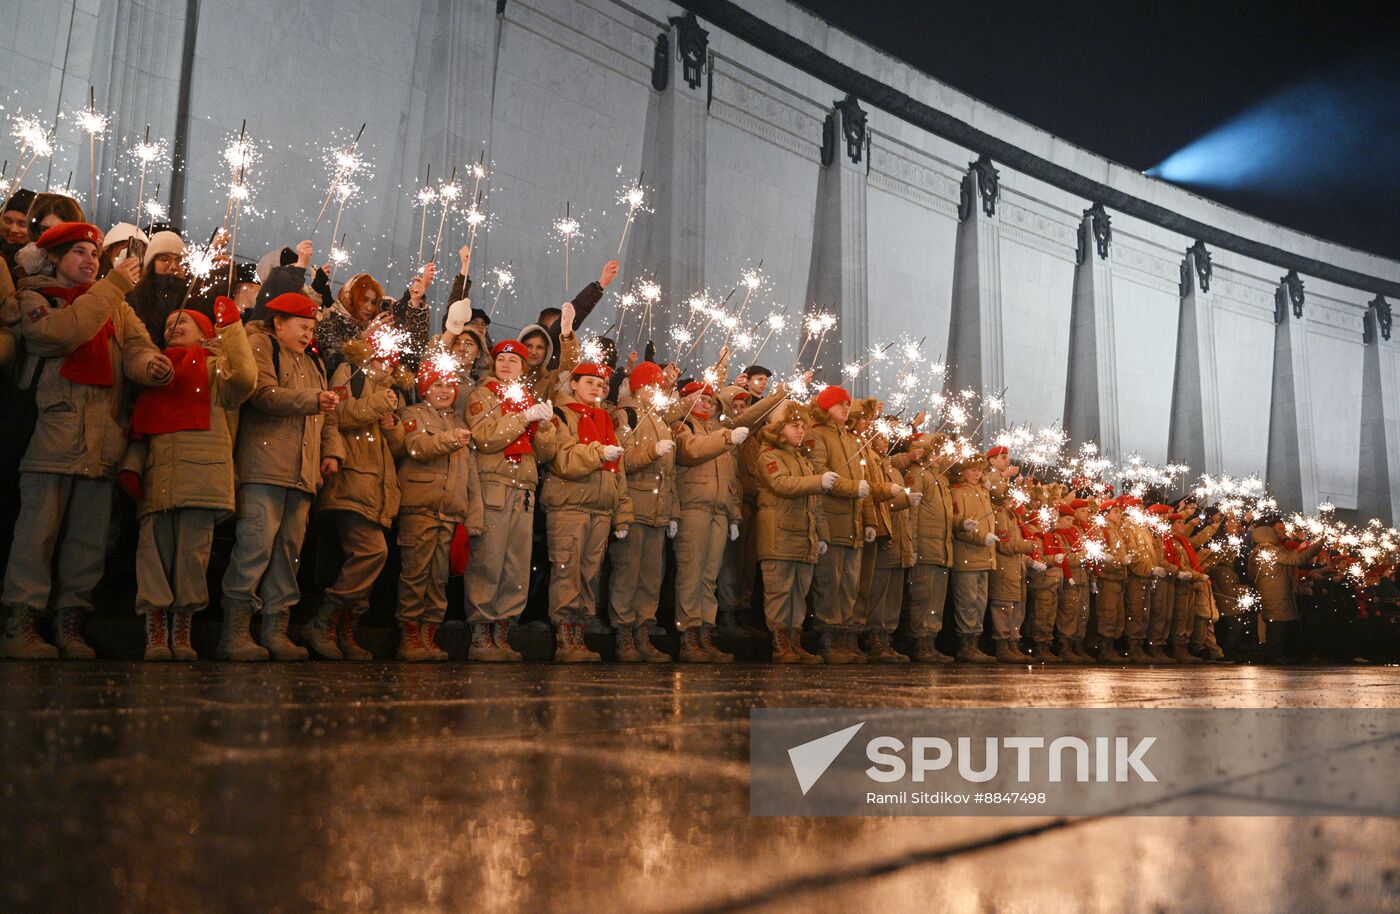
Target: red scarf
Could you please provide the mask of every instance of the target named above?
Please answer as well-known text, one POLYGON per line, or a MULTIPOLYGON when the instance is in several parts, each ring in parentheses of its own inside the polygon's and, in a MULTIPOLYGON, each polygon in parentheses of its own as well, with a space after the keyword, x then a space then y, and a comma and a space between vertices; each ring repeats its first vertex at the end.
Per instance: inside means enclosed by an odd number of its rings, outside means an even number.
POLYGON ((162 386, 143 388, 136 400, 131 419, 131 436, 135 441, 145 436, 192 430, 209 430, 211 411, 206 349, 197 347, 167 348, 164 352, 175 368, 170 383, 162 386))
POLYGON ((1180 567, 1182 557, 1186 558, 1192 570, 1199 572, 1201 570, 1199 559, 1194 549, 1186 538, 1173 533, 1164 537, 1165 554, 1168 559, 1180 567))
MULTIPOLYGON (((92 338, 72 350, 65 358, 60 369, 61 376, 73 383, 97 387, 113 387, 110 341, 115 337, 114 325, 110 317, 92 338)), ((89 283, 70 287, 43 287, 39 292, 57 305, 61 302, 61 307, 70 307, 76 299, 87 292, 91 287, 89 283)))
MULTIPOLYGON (((570 402, 566 406, 578 415, 578 437, 580 442, 584 444, 596 442, 606 445, 618 445, 614 426, 608 413, 601 409, 576 402, 570 402)), ((602 468, 610 472, 616 472, 618 468, 618 461, 604 461, 602 468)))
MULTIPOLYGON (((498 380, 492 379, 485 382, 485 386, 499 398, 501 413, 522 413, 535 403, 529 387, 520 382, 525 396, 520 400, 515 400, 505 397, 505 386, 498 380)), ((526 431, 509 444, 502 452, 509 459, 518 463, 525 455, 533 455, 532 441, 535 433, 535 423, 531 422, 527 426, 526 431)))

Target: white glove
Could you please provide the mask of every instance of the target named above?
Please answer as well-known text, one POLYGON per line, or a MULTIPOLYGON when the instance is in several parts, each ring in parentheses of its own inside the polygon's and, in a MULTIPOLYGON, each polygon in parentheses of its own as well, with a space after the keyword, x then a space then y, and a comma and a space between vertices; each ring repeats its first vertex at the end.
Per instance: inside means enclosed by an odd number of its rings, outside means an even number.
POLYGON ((964 520, 962 523, 963 529, 968 532, 975 532, 977 528, 977 524, 975 520, 969 518, 964 520))
POLYGON ((818 555, 822 556, 826 554, 828 550, 828 543, 825 541, 818 541, 818 555))
POLYGON ((460 335, 471 318, 472 308, 472 303, 468 297, 454 302, 449 307, 445 321, 445 328, 447 332, 455 335, 460 335))
POLYGON ((1191 571, 1182 571, 1178 572, 1177 576, 1179 580, 1188 581, 1193 579, 1193 575, 1191 571))
POLYGON ((984 538, 984 544, 987 546, 992 546, 996 545, 998 541, 998 537, 994 534, 989 533, 984 538))
POLYGON ((1048 566, 1043 562, 1036 560, 1031 562, 1032 569, 1037 572, 1045 572, 1048 566))
POLYGON ((673 451, 675 446, 675 441, 668 439, 662 439, 655 442, 655 448, 657 457, 663 457, 673 451))
POLYGON ((870 487, 868 482, 862 479, 858 484, 858 497, 863 498, 868 497, 870 493, 870 487))
POLYGON ((922 492, 912 491, 906 493, 911 507, 918 507, 924 497, 922 492))
POLYGON ((868 543, 873 542, 876 538, 876 528, 868 526, 864 528, 864 541, 868 543))
POLYGON ((833 489, 839 478, 839 474, 834 471, 829 470, 821 474, 821 491, 825 493, 829 492, 833 489))
POLYGON ((616 539, 623 540, 627 538, 629 530, 625 528, 619 528, 613 531, 616 539))
POLYGON ((667 538, 674 539, 678 533, 679 525, 677 520, 669 520, 667 526, 667 538))
POLYGON ((624 450, 620 446, 614 445, 604 445, 602 449, 602 457, 605 462, 615 461, 622 457, 624 450))
POLYGON ((1156 578, 1161 578, 1165 577, 1166 573, 1165 569, 1161 567, 1154 567, 1152 570, 1152 576, 1156 578))
POLYGON ((731 445, 738 446, 744 443, 749 434, 749 428, 741 426, 730 430, 730 441, 731 445))
POLYGON ((530 422, 546 421, 552 418, 553 413, 552 406, 547 402, 540 402, 528 407, 523 414, 526 420, 530 422))
POLYGON ((740 529, 738 525, 732 522, 729 526, 729 541, 736 541, 739 537, 740 533, 740 529))

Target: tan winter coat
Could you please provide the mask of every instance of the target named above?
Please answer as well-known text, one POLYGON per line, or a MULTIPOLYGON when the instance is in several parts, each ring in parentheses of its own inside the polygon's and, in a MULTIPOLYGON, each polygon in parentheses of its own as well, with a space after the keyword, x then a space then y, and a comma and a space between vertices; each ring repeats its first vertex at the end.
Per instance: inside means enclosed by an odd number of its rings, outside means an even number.
POLYGON ((1281 544, 1275 531, 1268 527, 1256 527, 1250 532, 1255 546, 1248 558, 1249 574, 1259 594, 1261 610, 1264 619, 1269 622, 1296 621, 1299 617, 1296 603, 1295 568, 1309 564, 1322 548, 1322 543, 1318 542, 1301 549, 1289 550, 1281 544))
POLYGON ((426 403, 419 403, 405 409, 401 417, 404 456, 399 465, 397 474, 401 496, 399 515, 422 514, 449 522, 465 524, 470 535, 478 535, 485 530, 484 507, 476 457, 470 445, 462 446, 457 443, 456 431, 468 428, 453 408, 439 410, 426 403))
POLYGON ((732 524, 741 520, 741 495, 737 472, 737 461, 728 430, 713 418, 703 420, 693 415, 678 425, 675 431, 677 472, 676 489, 681 509, 705 508, 716 514, 724 513, 732 524))
POLYGON ((821 504, 821 475, 800 452, 780 445, 763 444, 757 454, 756 469, 760 486, 757 497, 756 532, 757 556, 759 560, 781 560, 815 564, 818 557, 818 542, 828 540, 828 530, 821 504))
POLYGON ((1019 522, 1008 503, 995 507, 995 531, 998 537, 996 566, 989 575, 989 601, 1001 603, 1013 603, 1026 601, 1028 557, 1037 552, 1039 544, 1026 539, 1022 534, 1019 522))
POLYGON ((863 500, 859 496, 859 482, 865 478, 858 454, 859 442, 843 427, 836 426, 824 409, 813 406, 810 411, 813 418, 805 444, 814 472, 820 474, 829 470, 837 473, 839 478, 834 487, 822 497, 822 507, 830 533, 830 543, 847 547, 855 547, 863 543, 863 500))
POLYGON ((953 550, 951 490, 945 476, 931 467, 913 466, 905 477, 907 487, 922 494, 923 498, 919 506, 913 510, 916 563, 951 567, 953 550))
POLYGON ((360 369, 346 361, 337 366, 332 379, 332 388, 341 398, 335 413, 346 456, 339 472, 328 479, 318 498, 318 509, 326 511, 341 510, 355 513, 385 528, 389 528, 399 512, 400 490, 394 461, 403 456, 404 429, 386 395, 393 390, 392 379, 375 372, 362 372, 364 383, 358 398, 353 395, 352 375, 360 369), (389 430, 381 427, 380 418, 390 416, 395 422, 389 430))
MULTIPOLYGON (((878 567, 913 567, 915 563, 912 508, 908 495, 904 490, 902 474, 884 457, 875 453, 869 466, 873 471, 883 473, 884 477, 881 481, 890 490, 899 490, 897 495, 878 504, 877 536, 890 538, 891 544, 898 548, 891 550, 881 550, 877 562, 878 567)), ((877 488, 872 481, 872 489, 877 488)))
POLYGON ((1110 522, 1103 526, 1094 528, 1098 534, 1097 538, 1103 543, 1105 551, 1105 559, 1095 565, 1095 572, 1097 577, 1104 580, 1117 581, 1126 581, 1128 573, 1128 568, 1131 563, 1131 541, 1122 521, 1117 526, 1110 522))
POLYGON ((132 286, 122 274, 111 273, 66 307, 49 300, 37 290, 56 283, 50 276, 33 276, 20 280, 13 311, 26 355, 18 377, 21 389, 34 384, 38 421, 19 467, 21 472, 41 472, 110 479, 127 448, 125 381, 154 387, 150 364, 160 353, 125 298, 132 286), (110 318, 116 334, 108 343, 112 367, 112 387, 99 387, 72 383, 61 376, 62 361, 72 351, 92 339, 110 318))
POLYGON ((635 523, 656 527, 665 526, 672 520, 679 520, 680 509, 675 489, 675 449, 663 456, 658 456, 656 446, 659 441, 674 441, 670 429, 652 410, 639 400, 624 396, 621 404, 613 411, 616 432, 624 452, 627 480, 635 523))
POLYGON ((995 533, 995 515, 988 491, 981 486, 959 482, 951 486, 953 533, 954 541, 952 570, 957 571, 989 571, 996 567, 996 546, 985 544, 985 538, 995 533), (971 530, 965 529, 964 522, 970 520, 974 525, 971 530))
POLYGON ((238 485, 261 484, 295 489, 314 495, 322 484, 321 461, 328 456, 340 459, 343 468, 345 452, 334 413, 324 414, 319 411, 319 394, 328 389, 324 374, 314 357, 278 346, 279 373, 274 373, 273 352, 277 345, 270 326, 258 321, 246 324, 258 374, 256 386, 242 410, 235 452, 238 485))
POLYGON ((627 529, 632 522, 632 508, 624 462, 620 459, 615 470, 604 469, 603 446, 600 442, 583 443, 579 439, 579 414, 568 406, 577 401, 570 395, 564 394, 556 407, 554 420, 556 444, 555 456, 546 467, 540 502, 546 510, 565 510, 580 511, 591 515, 612 517, 615 529, 627 529))
POLYGON ((487 508, 497 508, 504 504, 500 486, 534 492, 539 478, 539 465, 553 459, 556 446, 554 425, 549 421, 537 422, 532 443, 533 453, 512 458, 504 454, 505 449, 528 429, 529 425, 522 412, 508 412, 501 409, 501 400, 492 387, 500 382, 489 376, 468 394, 467 421, 471 429, 477 454, 477 466, 483 486, 483 498, 487 508))
POLYGON ((139 516, 176 509, 207 509, 229 514, 235 510, 234 440, 239 409, 256 385, 257 369, 243 323, 237 322, 218 329, 218 339, 207 360, 208 384, 211 406, 209 430, 188 430, 151 436, 131 445, 121 467, 141 474, 143 491, 138 510, 139 516))

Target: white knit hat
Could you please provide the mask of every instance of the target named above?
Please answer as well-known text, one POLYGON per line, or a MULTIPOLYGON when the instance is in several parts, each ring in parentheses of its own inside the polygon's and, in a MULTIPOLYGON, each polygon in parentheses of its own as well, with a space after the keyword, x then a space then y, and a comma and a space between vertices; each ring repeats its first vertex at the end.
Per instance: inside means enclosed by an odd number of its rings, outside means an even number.
POLYGON ((185 252, 185 244, 182 238, 177 233, 170 231, 162 231, 156 233, 150 238, 143 264, 143 268, 149 268, 155 257, 164 254, 174 254, 182 256, 185 252))
POLYGON ((149 245, 150 239, 139 227, 130 223, 120 222, 111 227, 105 234, 103 246, 104 250, 118 243, 135 239, 149 245))

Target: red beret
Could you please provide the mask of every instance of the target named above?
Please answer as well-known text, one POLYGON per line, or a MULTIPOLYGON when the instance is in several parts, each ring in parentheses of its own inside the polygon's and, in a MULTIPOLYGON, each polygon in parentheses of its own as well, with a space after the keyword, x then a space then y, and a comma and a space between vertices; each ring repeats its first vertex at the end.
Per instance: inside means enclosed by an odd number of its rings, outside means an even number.
POLYGON ((653 362, 643 361, 634 366, 629 376, 629 384, 634 392, 644 386, 665 385, 665 372, 660 366, 653 362))
POLYGON ((1101 502, 1098 509, 1100 513, 1105 513, 1113 508, 1119 508, 1123 507, 1122 503, 1117 499, 1108 499, 1101 502))
POLYGON ((818 394, 815 401, 817 406, 824 410, 828 410, 837 405, 844 402, 851 402, 851 395, 843 388, 833 385, 825 388, 818 394))
POLYGON ((1075 513, 1074 508, 1067 504, 1062 504, 1057 505, 1057 511, 1060 516, 1073 517, 1075 513))
POLYGON ((179 309, 176 313, 182 313, 190 317, 199 328, 203 338, 208 339, 215 336, 215 328, 213 322, 204 314, 198 311, 190 309, 179 309))
POLYGON ((1069 506, 1073 509, 1077 510, 1091 507, 1090 503, 1087 499, 1081 498, 1076 498, 1069 501, 1069 506))
POLYGON ((1009 454, 1009 449, 1005 446, 998 445, 991 448, 987 451, 985 455, 988 460, 998 456, 1009 454))
POLYGON ((612 373, 612 369, 606 366, 602 366, 591 362, 579 362, 571 372, 571 377, 575 378, 584 377, 594 377, 606 381, 610 380, 612 373))
POLYGON ((1177 519, 1171 506, 1164 504, 1153 504, 1147 508, 1147 513, 1155 515, 1162 515, 1169 516, 1169 519, 1177 519))
POLYGON ((1122 507, 1133 507, 1142 505, 1142 501, 1139 497, 1130 495, 1123 495, 1117 500, 1122 507))
POLYGON ((513 354, 520 358, 524 361, 528 361, 528 352, 524 345, 518 341, 514 340, 505 340, 496 344, 492 350, 492 354, 493 358, 503 354, 513 354))
POLYGON ((43 232, 36 243, 38 247, 47 251, 64 244, 87 241, 100 248, 104 237, 103 232, 94 225, 80 222, 65 222, 54 226, 43 232))
POLYGON ((417 390, 420 398, 426 397, 427 392, 432 385, 440 381, 449 382, 456 392, 458 388, 458 379, 456 375, 440 371, 432 361, 425 361, 421 366, 417 375, 417 390))
POLYGON ((701 382, 692 380, 682 387, 681 394, 684 396, 689 396, 693 394, 700 393, 711 396, 715 394, 714 388, 707 384, 702 385, 701 382))
POLYGON ((315 303, 309 298, 299 293, 287 292, 279 295, 268 301, 265 307, 270 312, 315 320, 318 314, 318 309, 315 303))

